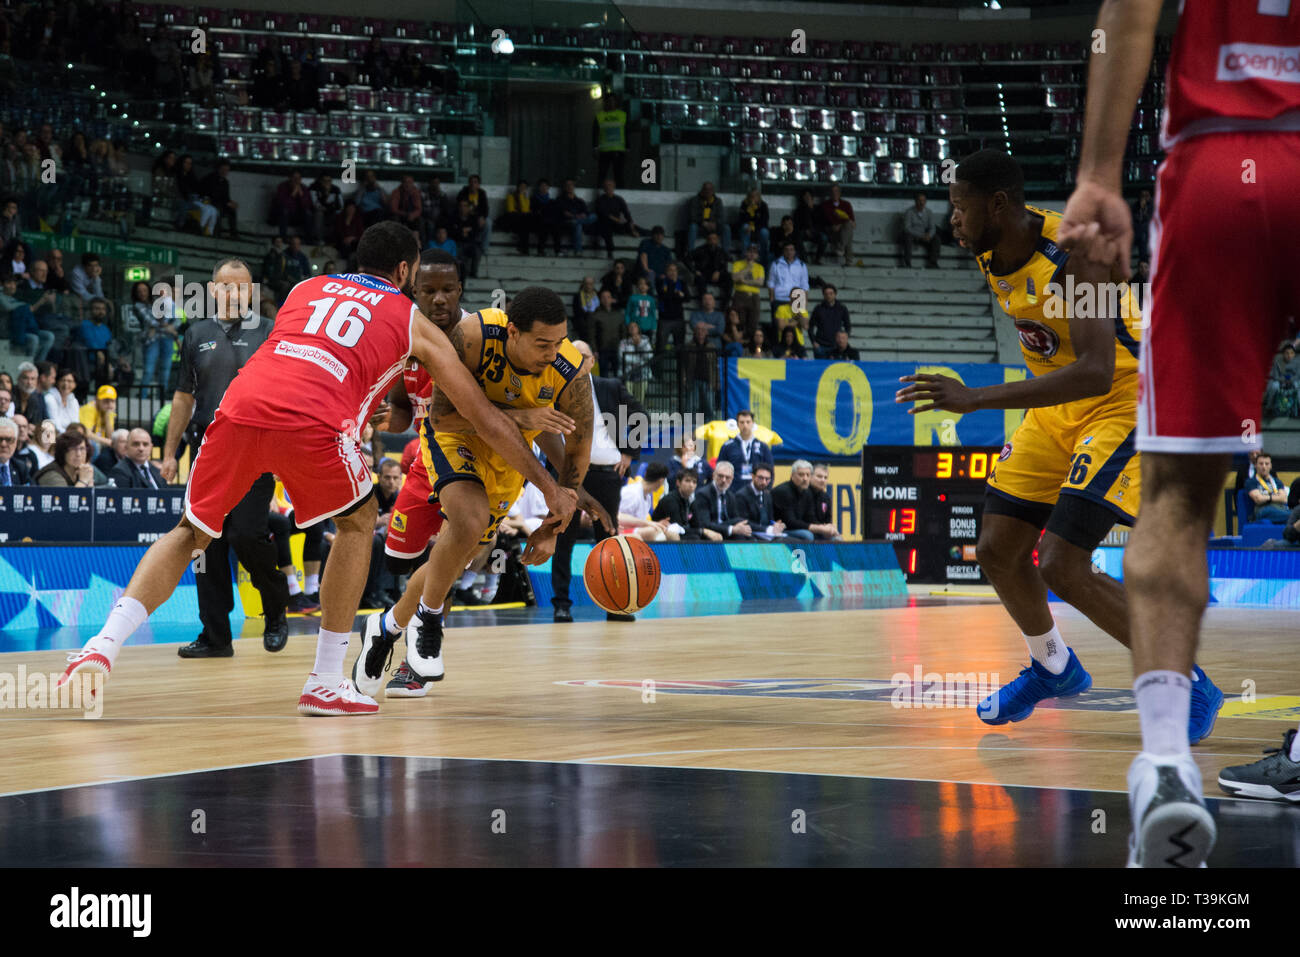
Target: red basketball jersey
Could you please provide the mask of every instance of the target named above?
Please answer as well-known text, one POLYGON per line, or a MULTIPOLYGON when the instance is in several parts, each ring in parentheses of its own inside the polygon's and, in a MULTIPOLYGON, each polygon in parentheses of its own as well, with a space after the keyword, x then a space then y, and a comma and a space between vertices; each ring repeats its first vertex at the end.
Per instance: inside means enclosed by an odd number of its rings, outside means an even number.
POLYGON ((369 275, 348 274, 310 278, 295 286, 277 313, 273 333, 241 370, 222 398, 220 411, 233 421, 274 430, 293 430, 309 422, 318 422, 358 439, 374 410, 402 371, 411 348, 412 322, 419 308, 389 282, 369 275))
POLYGON ((1160 143, 1167 149, 1180 139, 1205 133, 1235 130, 1300 130, 1300 0, 1183 0, 1168 68, 1166 102, 1160 143))

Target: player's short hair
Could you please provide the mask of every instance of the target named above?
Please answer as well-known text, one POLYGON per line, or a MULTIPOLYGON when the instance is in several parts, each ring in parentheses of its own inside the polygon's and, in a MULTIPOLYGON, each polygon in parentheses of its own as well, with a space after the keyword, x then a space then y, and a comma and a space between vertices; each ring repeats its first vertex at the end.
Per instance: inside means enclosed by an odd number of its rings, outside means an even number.
POLYGON ((402 262, 414 263, 420 256, 419 243, 410 229, 396 221, 381 221, 367 228, 357 244, 356 255, 358 272, 390 276, 395 273, 402 262))
POLYGON ((535 322, 548 326, 567 324, 568 318, 564 304, 560 296, 548 288, 540 286, 528 286, 514 296, 506 311, 510 322, 523 332, 530 332, 535 322))
POLYGON ((668 474, 668 468, 664 463, 658 462, 652 462, 647 465, 643 477, 644 481, 649 482, 654 482, 666 478, 668 474))
POLYGON ((252 271, 246 262, 242 259, 235 257, 227 257, 219 260, 214 266, 211 277, 214 282, 221 270, 227 267, 241 268, 248 272, 252 276, 252 271))
POLYGON ((444 249, 432 248, 423 251, 420 255, 419 268, 429 268, 449 265, 456 268, 459 281, 464 282, 464 267, 463 263, 444 249))
POLYGON ((976 152, 965 158, 957 167, 956 176, 958 181, 967 183, 972 189, 989 197, 999 191, 1005 192, 1013 203, 1024 204, 1024 173, 1018 162, 1008 154, 994 149, 984 149, 976 152))

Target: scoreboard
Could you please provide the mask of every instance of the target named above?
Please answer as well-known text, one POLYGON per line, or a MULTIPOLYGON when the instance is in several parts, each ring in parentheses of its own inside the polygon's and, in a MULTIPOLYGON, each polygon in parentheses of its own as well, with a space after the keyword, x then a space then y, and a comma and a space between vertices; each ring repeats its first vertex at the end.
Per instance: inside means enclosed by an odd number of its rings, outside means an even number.
POLYGON ((891 542, 908 583, 986 583, 976 561, 975 548, 979 536, 987 478, 997 463, 1002 447, 959 447, 866 446, 863 450, 862 514, 864 540, 891 542))

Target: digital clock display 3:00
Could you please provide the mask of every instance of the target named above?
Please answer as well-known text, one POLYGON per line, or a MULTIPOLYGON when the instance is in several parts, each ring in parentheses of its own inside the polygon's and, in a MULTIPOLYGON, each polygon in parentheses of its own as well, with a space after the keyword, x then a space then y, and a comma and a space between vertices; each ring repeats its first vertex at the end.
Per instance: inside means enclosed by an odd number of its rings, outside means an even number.
POLYGON ((913 454, 912 475, 917 478, 947 479, 951 478, 986 479, 998 459, 998 452, 986 451, 926 451, 913 454))

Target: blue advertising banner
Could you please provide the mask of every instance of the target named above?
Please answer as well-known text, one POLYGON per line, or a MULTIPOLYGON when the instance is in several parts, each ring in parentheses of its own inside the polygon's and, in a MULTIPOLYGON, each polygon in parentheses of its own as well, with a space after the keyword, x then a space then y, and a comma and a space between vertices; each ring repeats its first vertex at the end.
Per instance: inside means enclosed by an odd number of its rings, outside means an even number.
POLYGON ((726 408, 731 416, 741 409, 753 410, 756 421, 781 435, 782 443, 774 451, 779 458, 849 456, 858 454, 865 444, 902 445, 1001 446, 1024 418, 1022 410, 984 410, 966 414, 938 411, 909 415, 909 406, 894 403, 900 376, 921 372, 953 376, 972 388, 1022 380, 1029 374, 1023 366, 966 363, 943 365, 890 362, 860 362, 731 358, 726 360, 726 408))
POLYGON ((0 490, 0 542, 71 542, 142 543, 155 541, 177 524, 183 512, 184 489, 180 487, 155 490, 100 487, 88 489, 24 486, 0 490))

